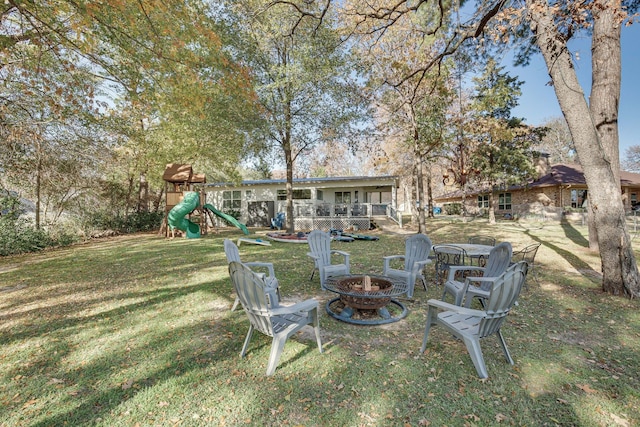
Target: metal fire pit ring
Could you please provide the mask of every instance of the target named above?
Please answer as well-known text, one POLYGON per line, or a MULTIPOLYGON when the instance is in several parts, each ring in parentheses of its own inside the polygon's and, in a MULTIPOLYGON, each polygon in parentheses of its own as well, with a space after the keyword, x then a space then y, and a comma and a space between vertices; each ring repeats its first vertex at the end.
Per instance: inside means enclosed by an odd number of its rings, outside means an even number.
POLYGON ((347 323, 362 325, 380 325, 399 321, 407 316, 408 310, 403 304, 392 298, 403 294, 407 291, 405 282, 388 277, 373 275, 348 275, 331 277, 325 283, 326 289, 340 295, 326 303, 326 311, 330 316, 347 323), (364 289, 365 277, 367 277, 371 285, 370 291, 364 289), (390 312, 388 307, 391 307, 394 314, 390 312))

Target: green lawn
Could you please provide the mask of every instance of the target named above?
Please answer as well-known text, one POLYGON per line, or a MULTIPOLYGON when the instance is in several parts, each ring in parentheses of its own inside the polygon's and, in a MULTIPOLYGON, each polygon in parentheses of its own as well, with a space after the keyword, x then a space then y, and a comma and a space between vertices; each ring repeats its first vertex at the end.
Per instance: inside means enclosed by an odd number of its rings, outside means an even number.
MULTIPOLYGON (((441 219, 429 222, 429 235, 435 243, 463 241, 471 234, 484 234, 512 242, 515 250, 538 240, 543 245, 537 256, 540 284, 531 279, 503 330, 516 365, 507 365, 495 336, 482 341, 490 379, 479 380, 464 345, 436 327, 432 331, 426 352, 419 355, 428 298, 440 298, 441 288, 430 285, 427 292, 417 285, 413 301, 404 301, 411 313, 402 321, 382 326, 355 326, 328 317, 323 306, 334 295, 320 290, 318 277, 308 281, 312 266, 304 245, 276 243, 269 247, 241 244, 243 261, 273 261, 285 303, 313 297, 321 302, 321 327, 325 352, 321 355, 307 330, 288 342, 274 377, 264 377, 271 339, 255 334, 245 360, 238 357, 249 324, 243 311, 229 312, 234 299, 222 245, 223 239, 243 236, 236 228, 199 239, 166 239, 151 235, 126 236, 37 254, 0 258, 0 426, 167 426, 235 425, 348 426, 485 426, 489 425, 544 426, 630 426, 640 424, 640 302, 602 294, 599 284, 599 260, 586 249, 586 226, 507 222, 494 225, 481 221, 451 223, 441 219)), ((352 272, 381 273, 383 255, 402 254, 405 234, 376 232, 380 241, 333 242, 334 247, 351 252, 352 272)))

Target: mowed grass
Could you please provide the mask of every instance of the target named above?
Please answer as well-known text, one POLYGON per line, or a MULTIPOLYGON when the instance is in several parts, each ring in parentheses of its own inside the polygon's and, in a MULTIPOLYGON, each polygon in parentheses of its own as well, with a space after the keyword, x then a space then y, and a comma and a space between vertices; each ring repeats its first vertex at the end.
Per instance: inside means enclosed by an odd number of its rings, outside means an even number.
MULTIPOLYGON (((543 243, 537 258, 538 284, 530 275, 527 287, 502 329, 516 364, 508 365, 494 336, 482 341, 489 379, 479 380, 464 345, 436 327, 432 330, 426 352, 420 354, 428 298, 440 298, 442 290, 431 283, 426 292, 418 285, 413 300, 402 300, 411 312, 404 320, 383 326, 356 326, 330 318, 323 308, 334 295, 320 289, 317 275, 310 281, 312 262, 306 256, 307 246, 274 242, 270 247, 242 244, 240 250, 243 261, 273 261, 285 303, 313 297, 319 300, 324 354, 320 354, 308 329, 288 341, 275 376, 264 376, 272 340, 256 332, 244 360, 238 357, 249 324, 242 310, 230 311, 234 298, 223 249, 223 239, 242 237, 236 228, 199 239, 166 239, 152 235, 126 236, 58 250, 0 259, 0 426, 162 426, 243 425, 276 426, 485 426, 490 425, 541 426, 631 426, 640 424, 640 302, 601 293, 599 258, 587 250, 586 227, 568 224, 503 222, 492 226, 481 220, 464 223, 439 219, 428 223, 428 233, 434 243, 463 242, 470 235, 490 235, 519 249, 532 242, 543 243)), ((351 252, 352 272, 382 273, 382 256, 403 253, 405 235, 375 231, 380 241, 333 242, 333 247, 351 252)), ((259 238, 266 230, 255 230, 259 238)))

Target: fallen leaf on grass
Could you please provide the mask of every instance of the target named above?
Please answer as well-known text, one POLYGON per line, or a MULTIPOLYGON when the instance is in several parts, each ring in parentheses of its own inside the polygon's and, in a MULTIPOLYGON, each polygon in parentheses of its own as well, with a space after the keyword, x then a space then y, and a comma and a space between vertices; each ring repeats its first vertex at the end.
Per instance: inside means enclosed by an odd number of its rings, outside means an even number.
POLYGON ((577 387, 584 391, 586 393, 594 393, 597 391, 589 386, 591 385, 586 384, 582 385, 578 384, 577 387))
POLYGON ((618 416, 614 414, 610 414, 611 418, 612 418, 616 425, 623 427, 629 427, 630 425, 629 421, 618 416))
POLYGON ((24 403, 22 407, 23 409, 28 407, 31 406, 37 402, 37 399, 32 399, 24 403))
POLYGON ((497 422, 502 422, 507 420, 507 417, 503 414, 500 413, 496 414, 495 418, 497 422))
POLYGON ((470 420, 475 422, 479 422, 480 420, 480 418, 475 414, 471 414, 467 415, 464 415, 462 418, 466 420, 470 420))

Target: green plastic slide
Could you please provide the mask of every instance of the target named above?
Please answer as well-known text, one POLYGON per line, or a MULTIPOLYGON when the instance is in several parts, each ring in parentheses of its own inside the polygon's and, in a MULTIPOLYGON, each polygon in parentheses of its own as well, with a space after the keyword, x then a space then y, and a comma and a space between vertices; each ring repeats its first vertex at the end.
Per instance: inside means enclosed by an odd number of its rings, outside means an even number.
POLYGON ((186 192, 184 195, 183 200, 180 202, 169 211, 167 219, 168 224, 171 229, 178 229, 186 232, 186 238, 200 238, 200 229, 199 225, 187 219, 186 216, 199 206, 199 196, 197 192, 186 192))
POLYGON ((248 228, 243 224, 233 217, 218 210, 210 204, 206 204, 202 207, 209 210, 216 215, 229 223, 242 230, 245 235, 250 234, 248 228))

